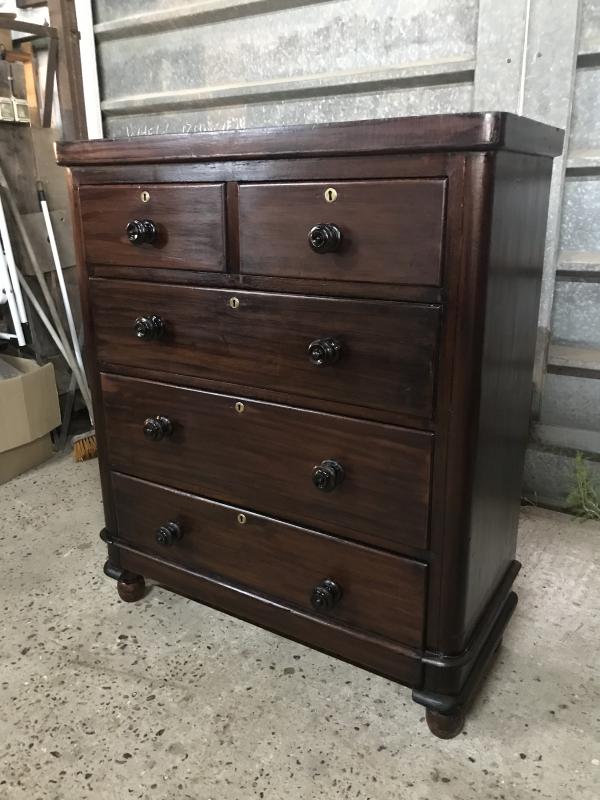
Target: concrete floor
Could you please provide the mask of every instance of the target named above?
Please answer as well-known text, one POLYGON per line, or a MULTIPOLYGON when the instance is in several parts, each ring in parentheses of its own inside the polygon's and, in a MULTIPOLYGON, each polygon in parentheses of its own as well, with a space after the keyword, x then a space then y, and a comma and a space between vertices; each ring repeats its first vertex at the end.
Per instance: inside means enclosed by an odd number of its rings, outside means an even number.
POLYGON ((77 465, 62 457, 0 488, 0 608, 0 798, 4 800, 157 798, 167 800, 300 800, 354 798, 364 800, 528 800, 532 798, 596 800, 600 797, 600 575, 599 570, 600 526, 531 507, 523 512, 519 555, 524 564, 517 586, 521 600, 498 659, 461 736, 447 743, 431 737, 407 689, 154 587, 141 603, 128 606, 118 601, 114 582, 101 575, 105 549, 98 537, 101 515, 96 461, 77 465))

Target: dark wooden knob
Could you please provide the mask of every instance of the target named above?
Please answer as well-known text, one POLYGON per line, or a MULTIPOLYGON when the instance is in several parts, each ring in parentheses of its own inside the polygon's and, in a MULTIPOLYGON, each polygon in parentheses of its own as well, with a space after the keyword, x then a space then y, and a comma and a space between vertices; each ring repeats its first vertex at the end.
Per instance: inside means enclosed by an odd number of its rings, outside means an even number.
POLYGON ((316 366, 321 366, 332 365, 338 361, 342 352, 342 346, 340 342, 333 338, 329 337, 327 338, 317 339, 310 343, 308 350, 309 359, 312 364, 316 366))
POLYGON ((139 220, 135 219, 127 223, 126 230, 127 237, 130 243, 135 246, 139 246, 143 244, 152 244, 156 240, 158 232, 157 227, 153 221, 148 219, 143 219, 139 220))
POLYGON ((157 543, 166 546, 170 546, 174 543, 182 538, 182 531, 180 525, 175 522, 171 521, 161 526, 155 531, 155 539, 157 543))
POLYGON ((314 486, 323 492, 331 492, 342 483, 344 476, 344 470, 341 464, 332 460, 325 460, 313 468, 312 478, 314 486))
POLYGON ((145 437, 153 441, 159 441, 166 437, 171 436, 173 432, 173 425, 170 419, 164 416, 158 415, 146 419, 144 423, 143 430, 145 437))
POLYGON ((164 335, 166 326, 160 315, 150 315, 137 317, 134 324, 134 330, 137 338, 144 341, 150 341, 159 339, 164 335))
POLYGON ((312 249, 318 253, 330 253, 339 250, 342 240, 342 234, 340 229, 333 223, 324 223, 313 226, 310 230, 308 236, 309 243, 312 249))
POLYGON ((339 602, 342 596, 342 589, 333 579, 327 578, 313 588, 310 599, 312 607, 318 611, 329 611, 339 602))

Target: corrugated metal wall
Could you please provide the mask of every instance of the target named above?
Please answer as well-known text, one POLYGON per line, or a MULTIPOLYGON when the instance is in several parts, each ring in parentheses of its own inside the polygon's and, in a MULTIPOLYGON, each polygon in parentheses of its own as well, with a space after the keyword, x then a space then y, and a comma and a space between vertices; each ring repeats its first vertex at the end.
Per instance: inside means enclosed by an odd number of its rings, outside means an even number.
POLYGON ((532 498, 551 503, 561 502, 573 485, 573 456, 578 451, 585 453, 590 472, 600 484, 600 159, 600 0, 584 0, 581 4, 580 32, 575 38, 575 71, 570 101, 571 111, 560 216, 551 268, 555 280, 552 294, 547 290, 545 301, 549 315, 548 351, 538 418, 533 428, 526 469, 526 490, 532 498))
POLYGON ((96 34, 99 47, 107 135, 120 136, 144 132, 154 133, 354 119, 469 108, 472 100, 477 13, 475 0, 452 3, 422 1, 399 5, 388 0, 306 2, 287 0, 189 3, 167 11, 164 3, 98 0, 96 34))
POLYGON ((388 0, 188 0, 171 4, 154 0, 94 0, 94 10, 105 134, 113 137, 170 132, 322 122, 402 115, 500 109, 521 113, 568 129, 565 157, 555 163, 540 315, 531 448, 528 454, 525 484, 528 496, 559 505, 572 485, 574 451, 584 449, 591 469, 597 469, 600 456, 597 409, 600 398, 600 282, 600 226, 596 225, 600 200, 600 0, 411 0, 410 4, 388 0))

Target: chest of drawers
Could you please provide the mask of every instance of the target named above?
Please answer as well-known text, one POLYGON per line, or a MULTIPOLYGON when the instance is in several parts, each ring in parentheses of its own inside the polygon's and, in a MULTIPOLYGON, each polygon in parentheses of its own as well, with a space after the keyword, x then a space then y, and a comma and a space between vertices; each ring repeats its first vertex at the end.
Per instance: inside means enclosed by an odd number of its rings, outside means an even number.
POLYGON ((562 149, 562 131, 501 112, 399 119, 283 129, 240 131, 59 144, 57 160, 71 170, 89 378, 93 389, 108 550, 105 573, 116 580, 123 601, 140 599, 146 579, 410 686, 434 733, 447 738, 461 730, 464 712, 501 639, 517 600, 511 587, 520 566, 514 559, 552 160, 562 149))

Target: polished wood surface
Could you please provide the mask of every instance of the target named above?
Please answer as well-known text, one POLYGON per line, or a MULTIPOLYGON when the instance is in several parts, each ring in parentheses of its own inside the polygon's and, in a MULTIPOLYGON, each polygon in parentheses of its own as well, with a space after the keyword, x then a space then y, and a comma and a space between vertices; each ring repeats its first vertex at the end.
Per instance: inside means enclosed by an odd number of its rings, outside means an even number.
POLYGON ((437 345, 440 326, 440 308, 408 303, 371 302, 241 291, 228 291, 92 279, 90 285, 98 358, 105 370, 116 366, 140 368, 250 387, 260 387, 296 395, 346 403, 367 408, 383 409, 425 418, 432 417, 437 345), (337 363, 317 367, 309 358, 309 344, 328 337, 340 342, 341 350, 337 363), (165 334, 157 341, 142 341, 134 335, 134 319, 147 314, 157 314, 165 321, 165 334))
MULTIPOLYGON (((562 132, 513 115, 489 113, 109 142, 60 145, 60 160, 73 165, 75 218, 80 208, 78 254, 102 474, 109 576, 132 585, 141 576, 413 687, 413 699, 425 706, 436 735, 454 735, 517 604, 511 588, 519 567, 514 558, 520 480, 527 429, 530 377, 552 157, 562 149, 562 132), (149 186, 174 192, 205 190, 208 183, 220 193, 218 232, 222 260, 206 268, 207 248, 177 235, 184 261, 165 263, 166 248, 139 247, 157 259, 129 260, 90 257, 85 204, 89 192, 102 192, 96 215, 116 213, 110 198, 149 186), (146 318, 137 330, 165 333, 156 340, 135 340, 132 325, 139 315, 146 318), (327 187, 339 193, 332 203, 324 201, 327 187)), ((189 205, 172 200, 173 225, 188 221, 189 205)))
POLYGON ((317 155, 357 154, 363 156, 382 152, 399 153, 439 150, 453 151, 494 150, 506 149, 542 155, 556 156, 562 152, 563 132, 559 129, 519 116, 504 112, 472 112, 460 114, 445 114, 315 125, 209 132, 187 135, 168 135, 135 137, 125 140, 101 140, 85 142, 65 142, 57 145, 57 163, 69 166, 96 164, 108 165, 125 161, 132 163, 193 162, 199 160, 217 161, 228 158, 243 159, 270 159, 288 156, 299 158, 317 155))
POLYGON ((450 314, 455 317, 455 328, 447 334, 448 353, 441 354, 440 388, 446 395, 437 402, 454 410, 446 428, 441 428, 439 440, 445 450, 446 470, 433 492, 438 501, 432 504, 431 545, 441 555, 430 575, 427 643, 432 652, 462 653, 489 604, 500 603, 509 588, 501 583, 515 556, 520 490, 528 426, 533 354, 531 342, 535 340, 538 296, 540 281, 550 175, 552 159, 506 154, 479 154, 468 160, 465 175, 464 233, 456 283, 449 298, 450 314))
POLYGON ((433 434, 256 401, 242 396, 228 396, 111 375, 101 375, 107 425, 109 462, 113 469, 292 521, 346 537, 383 546, 401 552, 403 542, 425 548, 428 540, 429 485, 433 445, 433 434), (331 458, 343 464, 345 480, 334 491, 322 492, 312 484, 312 468, 331 458), (143 434, 144 420, 157 413, 173 421, 173 434, 160 441, 149 441, 143 434), (236 409, 236 402, 244 404, 241 414, 236 409))
POLYGON ((249 184, 241 185, 239 193, 240 245, 240 271, 246 274, 344 281, 435 286, 440 285, 445 201, 445 181, 440 179, 418 180, 406 180, 249 184), (341 244, 336 252, 319 253, 310 248, 308 237, 310 230, 319 223, 334 223, 341 231, 341 244), (336 197, 330 203, 327 197, 336 197))
POLYGON ((464 647, 484 607, 489 602, 515 556, 522 480, 529 427, 536 334, 532 320, 537 319, 542 277, 540 266, 544 257, 544 239, 548 207, 548 188, 552 171, 552 159, 501 153, 496 158, 493 193, 494 214, 490 226, 489 252, 486 273, 488 277, 481 303, 485 310, 485 332, 482 343, 479 380, 477 426, 470 449, 473 460, 473 481, 470 508, 467 574, 465 583, 464 614, 459 622, 461 632, 460 649, 464 647))
POLYGON ((311 614, 323 615, 342 624, 372 632, 417 647, 422 643, 426 567, 422 564, 300 528, 236 507, 228 506, 118 474, 113 474, 118 537, 131 545, 172 563, 182 565, 203 573, 215 574, 295 606, 311 614), (341 599, 331 610, 318 612, 311 607, 311 591, 324 578, 334 579, 342 589, 341 599), (169 545, 157 544, 155 530, 170 520, 180 525, 181 539, 169 545))
POLYGON ((190 269, 213 272, 223 271, 225 262, 224 188, 222 184, 178 185, 135 184, 127 186, 116 185, 80 187, 81 220, 87 260, 94 264, 190 269), (150 218, 158 227, 158 235, 155 243, 136 246, 127 241, 126 226, 132 220, 150 218), (145 191, 149 198, 146 203, 141 198, 145 191))

